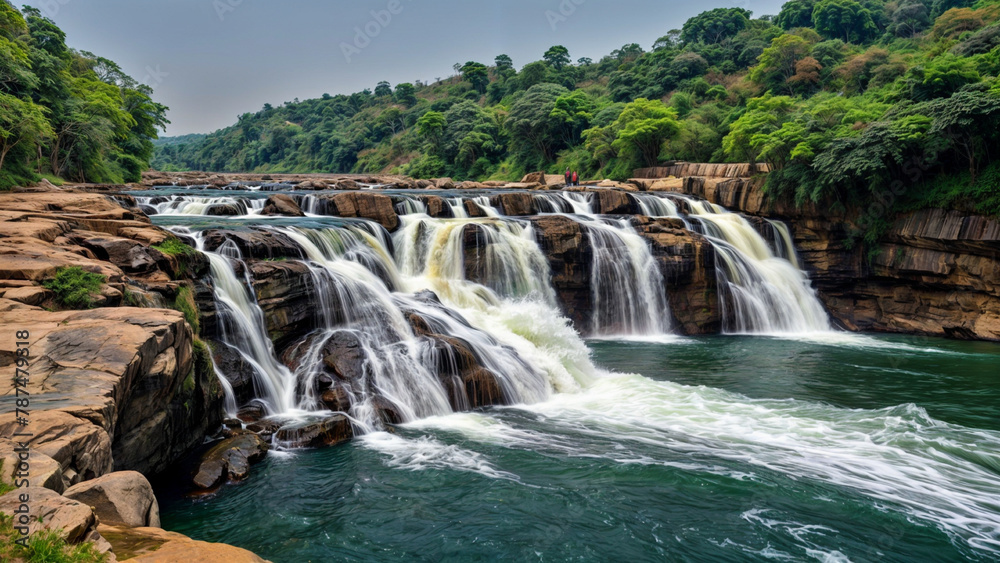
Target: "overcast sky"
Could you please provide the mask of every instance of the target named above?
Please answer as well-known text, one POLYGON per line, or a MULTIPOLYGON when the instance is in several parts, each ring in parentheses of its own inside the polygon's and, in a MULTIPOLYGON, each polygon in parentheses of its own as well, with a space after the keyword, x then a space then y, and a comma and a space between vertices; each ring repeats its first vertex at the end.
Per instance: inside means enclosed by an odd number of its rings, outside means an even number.
POLYGON ((118 62, 128 74, 154 87, 156 100, 170 107, 168 135, 209 132, 233 124, 240 113, 257 111, 266 103, 277 105, 296 98, 303 99, 373 88, 381 79, 396 83, 449 77, 454 63, 476 60, 490 65, 497 54, 510 54, 518 68, 537 59, 552 45, 565 44, 574 60, 584 56, 596 60, 627 43, 639 43, 647 51, 655 40, 699 12, 720 6, 740 6, 752 10, 755 16, 778 13, 782 0, 709 0, 702 2, 671 0, 391 0, 28 0, 65 30, 70 47, 93 52, 118 62))

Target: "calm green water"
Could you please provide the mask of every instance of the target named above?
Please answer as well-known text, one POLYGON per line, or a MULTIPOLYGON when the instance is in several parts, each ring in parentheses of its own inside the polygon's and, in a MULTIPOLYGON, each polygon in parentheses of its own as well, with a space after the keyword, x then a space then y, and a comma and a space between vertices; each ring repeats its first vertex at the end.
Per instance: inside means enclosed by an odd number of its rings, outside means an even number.
POLYGON ((561 395, 544 404, 443 417, 409 425, 395 434, 373 434, 344 447, 273 455, 255 468, 251 480, 201 500, 161 498, 164 526, 199 539, 237 544, 276 562, 360 560, 701 561, 913 561, 998 560, 1000 550, 1000 346, 917 338, 821 335, 814 340, 755 337, 716 337, 655 343, 590 342, 596 363, 612 371, 583 393, 561 395))

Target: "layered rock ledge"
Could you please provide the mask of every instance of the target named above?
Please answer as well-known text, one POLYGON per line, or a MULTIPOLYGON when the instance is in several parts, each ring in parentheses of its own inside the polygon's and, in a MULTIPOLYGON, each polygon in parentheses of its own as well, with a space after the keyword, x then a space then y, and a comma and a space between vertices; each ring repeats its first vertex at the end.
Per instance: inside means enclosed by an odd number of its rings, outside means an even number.
MULTIPOLYGON (((158 474, 198 447, 220 425, 222 392, 208 353, 189 322, 197 318, 165 307, 180 300, 196 309, 195 296, 212 290, 203 284, 207 263, 199 253, 171 255, 154 248, 173 236, 149 222, 130 197, 62 191, 0 194, 0 322, 8 331, 0 346, 0 458, 3 462, 1 480, 12 485, 19 462, 19 447, 28 446, 31 489, 20 488, 0 499, 4 511, 24 492, 29 493, 33 529, 51 529, 69 543, 89 542, 123 560, 125 544, 104 538, 98 528, 111 523, 130 530, 129 534, 153 538, 139 560, 215 560, 209 554, 228 553, 226 560, 260 561, 253 554, 234 548, 199 542, 149 527, 160 525, 155 498, 145 476, 158 474), (93 309, 65 310, 44 283, 62 269, 74 267, 104 277, 100 289, 91 296, 93 309), (18 342, 26 341, 30 356, 26 386, 30 399, 26 426, 18 419, 15 372, 18 342), (14 338, 17 331, 29 332, 28 338, 14 338)), ((211 316, 210 301, 199 306, 211 316)))

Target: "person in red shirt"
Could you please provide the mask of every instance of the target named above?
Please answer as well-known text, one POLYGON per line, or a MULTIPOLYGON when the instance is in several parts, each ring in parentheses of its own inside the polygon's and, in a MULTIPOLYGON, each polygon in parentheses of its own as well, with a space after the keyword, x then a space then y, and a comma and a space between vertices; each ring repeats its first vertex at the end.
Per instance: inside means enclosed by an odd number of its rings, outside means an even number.
POLYGON ((572 174, 572 184, 570 185, 576 186, 578 185, 579 177, 578 178, 578 174, 575 170, 572 174))
POLYGON ((565 173, 565 183, 567 186, 571 185, 571 173, 570 169, 567 169, 565 173))

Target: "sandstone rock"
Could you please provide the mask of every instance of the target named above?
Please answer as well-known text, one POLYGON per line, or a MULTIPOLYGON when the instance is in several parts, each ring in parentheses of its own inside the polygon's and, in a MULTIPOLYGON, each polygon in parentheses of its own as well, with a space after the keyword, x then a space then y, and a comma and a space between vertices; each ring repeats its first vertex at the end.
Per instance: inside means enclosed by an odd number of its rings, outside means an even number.
POLYGON ((305 215, 293 198, 284 194, 276 194, 269 197, 262 212, 263 215, 273 215, 297 217, 304 217, 305 215))
POLYGON ((363 218, 377 222, 390 231, 396 230, 400 224, 390 197, 384 195, 365 192, 353 192, 330 195, 325 194, 317 196, 325 206, 325 214, 348 218, 363 218))
POLYGON ((607 189, 593 190, 595 195, 597 204, 597 212, 600 214, 635 214, 637 210, 633 201, 625 192, 607 189))
MULTIPOLYGON (((30 535, 43 530, 50 530, 68 543, 79 543, 96 531, 97 521, 90 507, 78 501, 66 498, 51 490, 40 487, 30 487, 16 490, 0 497, 0 513, 12 515, 26 505, 29 518, 28 526, 30 535), (21 495, 27 495, 28 503, 22 502, 21 495)), ((23 525, 17 519, 14 525, 23 525)))
POLYGON ((474 201, 470 199, 466 199, 463 204, 466 210, 467 215, 471 218, 484 218, 488 216, 485 210, 479 205, 474 201))
POLYGON ((205 249, 210 252, 214 252, 228 242, 236 246, 243 258, 271 259, 290 258, 302 258, 303 254, 300 248, 292 239, 281 233, 273 231, 258 229, 243 229, 239 230, 208 230, 203 233, 205 249))
POLYGON ((0 482, 10 485, 23 478, 27 472, 29 484, 33 486, 43 487, 60 493, 65 489, 61 465, 54 459, 36 450, 29 448, 25 451, 17 442, 0 437, 0 478, 0 482), (28 472, 24 471, 24 463, 27 463, 28 472))
POLYGON ((431 180, 434 184, 435 188, 440 189, 447 190, 454 189, 455 185, 454 181, 450 178, 437 178, 431 180))
POLYGON ((593 251, 579 223, 565 216, 549 215, 529 218, 533 226, 541 248, 545 254, 552 272, 552 281, 563 313, 572 321, 579 332, 586 334, 590 330, 592 303, 592 296, 590 288, 593 255, 593 251))
POLYGON ((275 435, 275 440, 285 447, 296 448, 306 448, 336 445, 350 440, 353 436, 353 430, 350 422, 345 415, 335 415, 320 421, 298 423, 281 428, 275 435))
POLYGON ((191 563, 268 563, 251 552, 228 545, 196 541, 180 534, 156 528, 130 528, 101 525, 98 529, 101 535, 109 541, 119 561, 127 560, 132 563, 174 563, 178 562, 191 563))
POLYGON ((268 445, 257 434, 245 434, 224 440, 213 446, 202 456, 202 460, 193 481, 194 485, 202 489, 212 489, 223 483, 224 478, 235 481, 244 480, 249 474, 249 465, 264 459, 268 450, 268 445))
POLYGON ((102 523, 132 527, 159 527, 160 523, 158 503, 148 480, 140 473, 133 471, 123 471, 109 474, 72 486, 63 493, 64 497, 78 501, 92 508, 102 523))
POLYGON ((317 309, 311 271, 306 263, 295 261, 254 261, 249 264, 253 290, 263 311, 268 332, 278 350, 289 344, 316 329, 320 313, 317 309))
POLYGON ((490 199, 491 205, 501 210, 504 215, 511 216, 527 216, 535 214, 532 195, 527 193, 505 193, 494 196, 490 199))
MULTIPOLYGON (((113 459, 121 466, 154 474, 201 442, 208 428, 217 426, 220 419, 221 391, 215 374, 201 362, 195 362, 191 330, 181 313, 165 310, 120 308, 83 311, 50 312, 38 310, 16 310, 4 313, 4 320, 31 332, 31 348, 35 358, 27 390, 33 395, 31 448, 60 462, 66 486, 111 472, 113 459)), ((0 415, 0 433, 7 436, 17 426, 12 413, 0 415)), ((13 354, 13 341, 0 344, 0 364, 9 364, 13 354)))
MULTIPOLYGON (((546 184, 546 174, 543 172, 537 172, 533 173, 530 173, 524 176, 520 183, 531 184, 536 183, 544 185, 546 184)), ((561 182, 565 180, 561 178, 561 182)))
POLYGON ((419 198, 427 208, 428 215, 435 218, 450 218, 452 215, 451 207, 441 197, 428 195, 423 195, 419 198))

